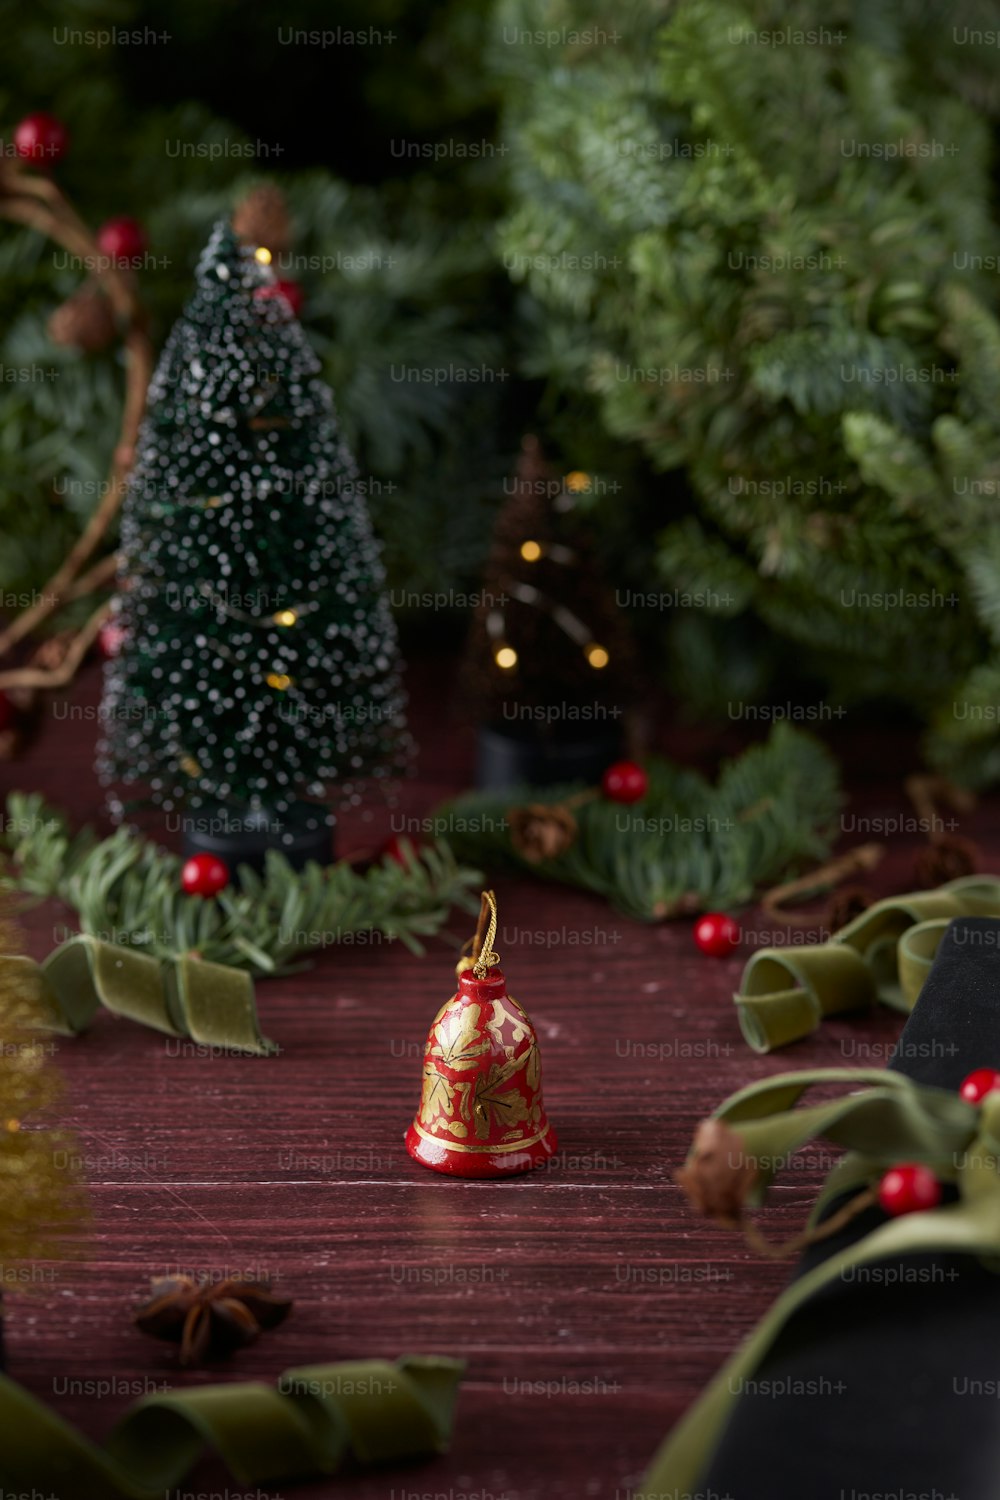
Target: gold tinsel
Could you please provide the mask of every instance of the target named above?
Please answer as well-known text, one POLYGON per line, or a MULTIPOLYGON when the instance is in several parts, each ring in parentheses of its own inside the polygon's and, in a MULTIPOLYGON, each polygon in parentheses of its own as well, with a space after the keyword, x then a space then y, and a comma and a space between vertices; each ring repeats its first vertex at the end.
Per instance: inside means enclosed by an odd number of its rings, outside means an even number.
POLYGON ((78 1170, 79 1148, 70 1132, 37 1125, 38 1115, 49 1116, 60 1091, 57 1073, 47 1060, 52 1044, 38 1028, 38 996, 27 964, 16 956, 21 944, 5 898, 0 892, 0 1288, 31 1284, 32 1276, 26 1262, 66 1253, 66 1247, 59 1248, 62 1237, 79 1228, 86 1217, 85 1197, 78 1170))
POLYGON ((250 190, 237 206, 232 219, 233 229, 240 239, 251 245, 267 247, 275 257, 287 252, 291 245, 291 227, 285 198, 280 188, 270 183, 264 183, 250 190))

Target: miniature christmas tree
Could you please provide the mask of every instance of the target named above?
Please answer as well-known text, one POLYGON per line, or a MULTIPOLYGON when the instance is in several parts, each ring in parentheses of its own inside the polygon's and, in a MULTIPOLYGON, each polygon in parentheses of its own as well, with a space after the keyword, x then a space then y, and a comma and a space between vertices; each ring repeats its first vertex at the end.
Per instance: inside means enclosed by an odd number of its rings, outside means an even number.
POLYGON ((119 817, 129 808, 114 789, 118 783, 144 789, 140 798, 182 817, 188 846, 254 861, 261 839, 297 860, 329 851, 328 814, 316 801, 335 783, 342 800, 358 800, 357 780, 399 770, 404 746, 395 629, 384 588, 381 562, 350 454, 340 440, 330 392, 318 377, 319 365, 268 267, 269 251, 243 245, 225 222, 216 226, 198 268, 196 292, 169 338, 154 377, 123 514, 122 565, 116 618, 122 645, 107 666, 99 769, 119 817))
POLYGON ((620 748, 623 715, 633 692, 634 658, 622 615, 599 572, 585 527, 575 515, 578 494, 590 481, 580 472, 558 479, 544 458, 538 439, 529 435, 524 441, 510 496, 500 510, 464 664, 464 699, 480 724, 479 784, 504 786, 518 780, 543 783, 577 776, 596 778, 620 748))

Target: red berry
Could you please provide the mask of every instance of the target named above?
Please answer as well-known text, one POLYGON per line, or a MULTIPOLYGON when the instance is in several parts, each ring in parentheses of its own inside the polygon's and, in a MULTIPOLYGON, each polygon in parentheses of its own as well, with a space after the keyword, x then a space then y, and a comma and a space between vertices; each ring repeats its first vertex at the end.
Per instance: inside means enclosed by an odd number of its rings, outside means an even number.
POLYGON ((694 939, 700 950, 708 956, 719 957, 726 957, 740 944, 741 936, 739 925, 725 913, 714 912, 703 915, 696 923, 694 929, 694 939))
POLYGON ((878 1191, 879 1202, 884 1212, 891 1216, 932 1209, 940 1202, 942 1194, 941 1184, 931 1170, 923 1164, 901 1164, 892 1168, 883 1175, 878 1191))
POLYGON ((61 121, 46 112, 38 112, 25 117, 17 126, 14 133, 14 143, 19 156, 41 165, 50 165, 61 159, 67 149, 69 141, 68 133, 61 121))
POLYGON ((254 297, 264 300, 276 297, 282 297, 287 302, 295 316, 300 314, 304 300, 304 291, 298 282, 290 280, 279 280, 259 287, 254 292, 254 297))
POLYGON ((979 1104, 988 1093, 1000 1089, 1000 1072, 987 1067, 982 1067, 971 1072, 962 1083, 959 1090, 960 1095, 963 1099, 972 1104, 979 1104))
POLYGON ((409 869, 417 847, 413 841, 407 837, 402 838, 393 834, 381 847, 380 856, 391 859, 405 869, 409 869))
POLYGON ((109 220, 99 229, 97 237, 99 246, 103 253, 115 262, 126 261, 141 257, 147 246, 147 239, 142 225, 132 217, 124 216, 109 220))
POLYGON ((17 712, 11 700, 4 692, 0 691, 0 732, 4 732, 13 726, 17 716, 17 712))
POLYGON ((601 785, 603 793, 608 799, 621 804, 629 804, 640 800, 647 795, 648 787, 648 778, 643 768, 634 762, 624 760, 611 764, 603 774, 601 785))
POLYGON ((181 873, 181 884, 185 893, 206 898, 214 896, 229 883, 229 872, 225 863, 214 854, 202 853, 189 858, 184 864, 181 873))
POLYGON ((102 625, 97 638, 98 647, 101 654, 107 660, 113 659, 118 656, 125 642, 126 634, 124 628, 113 619, 109 619, 102 625))

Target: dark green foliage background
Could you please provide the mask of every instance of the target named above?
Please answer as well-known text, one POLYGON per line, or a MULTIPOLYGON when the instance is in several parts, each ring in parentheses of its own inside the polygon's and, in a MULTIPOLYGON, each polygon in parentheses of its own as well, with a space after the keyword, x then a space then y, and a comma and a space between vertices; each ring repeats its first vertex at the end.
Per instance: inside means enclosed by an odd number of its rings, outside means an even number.
MULTIPOLYGON (((477 87, 464 100, 441 85, 462 32, 461 17, 446 56, 436 32, 450 20, 441 7, 380 3, 326 5, 230 4, 42 1, 30 7, 5 0, 0 5, 0 133, 7 141, 18 118, 41 107, 57 113, 72 129, 72 148, 58 177, 91 225, 125 212, 144 222, 157 264, 141 275, 158 348, 191 291, 193 267, 211 226, 255 180, 274 175, 288 190, 297 232, 293 253, 336 268, 295 272, 307 291, 305 323, 336 397, 346 439, 372 486, 371 501, 397 597, 474 580, 520 423, 510 377, 464 381, 462 372, 510 369, 506 287, 486 230, 498 206, 495 173, 480 159, 459 160, 446 172, 399 156, 399 141, 482 140, 490 135, 493 113, 477 87), (278 45, 278 27, 329 28, 332 24, 393 30, 398 40, 381 46, 316 48, 278 45), (170 32, 169 45, 98 47, 62 43, 63 30, 113 26, 170 32), (176 142, 227 147, 262 142, 258 157, 178 157, 176 142), (401 366, 450 368, 456 377, 442 385, 392 379, 401 366)), ((44 378, 0 382, 0 588, 13 592, 39 585, 95 502, 115 440, 121 372, 114 357, 81 356, 53 345, 44 330, 50 311, 81 283, 80 271, 56 267, 52 248, 35 234, 5 225, 0 230, 0 363, 7 370, 40 368, 44 378)))
MULTIPOLYGON (((612 584, 638 591, 702 590, 730 601, 710 608, 637 609, 635 624, 665 682, 688 714, 726 718, 731 701, 823 701, 930 727, 929 754, 972 781, 1000 776, 1000 570, 1000 275, 952 274, 956 252, 997 254, 996 156, 1000 47, 958 42, 960 30, 1000 26, 986 0, 640 0, 365 0, 235 3, 42 0, 31 8, 0 0, 0 121, 49 106, 72 125, 74 148, 60 175, 92 222, 126 211, 148 223, 153 251, 171 262, 143 278, 160 339, 181 307, 206 228, 263 169, 288 184, 303 255, 354 255, 395 264, 366 272, 304 273, 307 325, 361 466, 373 479, 372 506, 405 634, 447 623, 440 612, 411 607, 407 594, 474 587, 503 483, 524 430, 540 430, 555 464, 616 481, 591 501, 612 584), (53 45, 54 27, 103 25, 165 28, 171 45, 99 51, 53 45), (392 29, 391 45, 321 49, 278 45, 279 26, 392 29), (169 159, 163 141, 257 140, 282 152, 247 162, 169 159), (955 143, 944 159, 862 160, 845 157, 838 142, 902 139, 955 143), (616 379, 618 364, 732 368, 728 382, 662 385, 616 379), (827 254, 845 262, 835 270, 760 275, 729 264, 734 254, 827 254), (800 27, 843 33, 814 47, 725 45, 730 28, 800 27), (843 593, 938 590, 958 603, 928 610, 845 608, 843 593), (505 379, 433 385, 393 381, 393 365, 497 370, 505 379), (946 372, 943 383, 844 384, 841 364, 946 372), (505 30, 590 27, 616 40, 510 46, 505 30), (831 490, 783 496, 732 493, 738 477, 829 483, 831 490), (524 257, 597 252, 612 269, 524 269, 524 257), (401 140, 456 152, 440 165, 398 154, 401 140), (694 147, 728 142, 727 154, 664 158, 663 144, 694 147), (499 154, 464 158, 458 151, 491 140, 499 154), (978 717, 956 718, 955 701, 980 706, 978 717)), ((54 368, 57 379, 0 385, 0 588, 36 585, 88 508, 106 468, 119 373, 112 359, 78 357, 49 345, 44 318, 78 282, 33 235, 0 231, 0 363, 54 368), (69 474, 78 488, 53 495, 53 480, 69 474)))

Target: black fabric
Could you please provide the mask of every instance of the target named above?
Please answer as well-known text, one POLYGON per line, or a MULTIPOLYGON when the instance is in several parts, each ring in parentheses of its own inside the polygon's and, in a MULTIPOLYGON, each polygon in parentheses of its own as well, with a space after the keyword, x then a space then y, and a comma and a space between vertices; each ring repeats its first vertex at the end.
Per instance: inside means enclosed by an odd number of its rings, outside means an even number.
MULTIPOLYGON (((793 1317, 755 1375, 756 1388, 741 1395, 697 1494, 716 1500, 1000 1500, 1000 1279, 968 1256, 919 1255, 876 1264, 815 1296, 793 1317)), ((960 918, 950 923, 930 974, 889 1065, 928 1085, 955 1088, 977 1066, 1000 1067, 1000 919, 960 918)), ((884 1220, 874 1209, 801 1259, 799 1274, 884 1220)))

